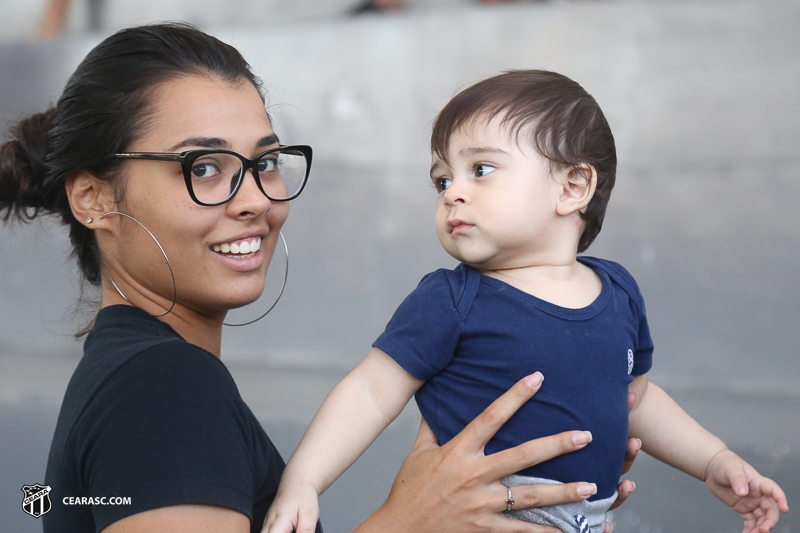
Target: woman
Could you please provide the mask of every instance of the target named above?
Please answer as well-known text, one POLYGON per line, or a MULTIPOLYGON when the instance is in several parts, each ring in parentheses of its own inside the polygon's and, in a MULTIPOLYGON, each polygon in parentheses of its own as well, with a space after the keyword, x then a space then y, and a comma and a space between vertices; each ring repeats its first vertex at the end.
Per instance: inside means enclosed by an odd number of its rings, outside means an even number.
MULTIPOLYGON (((29 220, 40 214, 56 214, 67 227, 83 277, 101 289, 102 304, 85 342, 84 355, 67 388, 48 461, 46 483, 52 487, 53 509, 44 516, 44 531, 259 531, 285 464, 240 395, 220 358, 221 330, 227 311, 258 300, 291 200, 301 193, 310 169, 311 149, 305 146, 281 147, 265 109, 260 83, 235 49, 189 26, 172 24, 125 29, 94 48, 73 74, 56 106, 21 122, 0 152, 0 212, 29 220), (86 498, 129 498, 129 505, 86 505, 86 498)), ((425 425, 385 504, 359 526, 358 531, 444 531, 442 523, 456 531, 553 531, 503 518, 502 510, 582 499, 578 492, 589 484, 521 488, 511 497, 497 480, 533 463, 586 446, 585 435, 578 431, 534 441, 509 452, 484 458, 481 448, 497 428, 539 387, 536 377, 517 385, 456 439, 438 449, 425 425)), ((628 481, 620 490, 623 500, 633 487, 628 481)), ((631 457, 639 444, 630 443, 631 457)))

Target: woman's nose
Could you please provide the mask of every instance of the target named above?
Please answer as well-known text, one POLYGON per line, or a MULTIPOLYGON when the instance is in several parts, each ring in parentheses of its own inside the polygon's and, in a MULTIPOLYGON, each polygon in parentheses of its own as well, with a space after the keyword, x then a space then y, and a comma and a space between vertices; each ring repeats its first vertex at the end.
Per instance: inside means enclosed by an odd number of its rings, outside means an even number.
POLYGON ((252 170, 248 168, 239 189, 228 204, 230 210, 232 210, 234 215, 239 218, 252 218, 260 216, 270 210, 271 202, 260 189, 257 184, 252 170))

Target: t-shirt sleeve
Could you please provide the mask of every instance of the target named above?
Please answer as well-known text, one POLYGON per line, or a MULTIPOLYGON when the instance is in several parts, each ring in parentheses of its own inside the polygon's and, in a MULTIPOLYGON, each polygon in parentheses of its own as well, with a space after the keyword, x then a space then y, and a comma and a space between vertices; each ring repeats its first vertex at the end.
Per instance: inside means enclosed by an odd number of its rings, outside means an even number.
POLYGON ((638 329, 638 341, 636 349, 634 353, 634 365, 631 373, 635 376, 646 374, 652 368, 652 359, 654 348, 646 315, 644 301, 640 293, 640 301, 638 306, 640 310, 638 329))
POLYGON ((636 326, 638 330, 636 347, 634 353, 634 363, 631 375, 637 376, 645 374, 651 370, 654 346, 649 327, 644 299, 639 287, 637 283, 633 277, 625 268, 618 264, 612 263, 615 268, 619 273, 620 279, 624 280, 624 284, 627 288, 633 309, 638 322, 636 326))
POLYGON ((372 345, 390 356, 411 375, 419 379, 426 380, 445 368, 451 361, 456 348, 461 330, 461 318, 455 307, 453 290, 443 271, 437 271, 425 276, 416 289, 409 294, 394 313, 385 330, 372 345))
POLYGON ((639 287, 632 275, 620 264, 612 261, 590 257, 582 257, 583 261, 605 271, 613 281, 619 285, 627 294, 629 298, 633 317, 636 322, 634 326, 637 331, 637 338, 631 374, 635 376, 646 374, 651 369, 654 347, 648 323, 644 299, 639 287))
POLYGON ((143 511, 184 503, 214 504, 237 510, 252 519, 254 477, 252 429, 244 412, 246 408, 230 375, 224 365, 212 355, 194 346, 176 341, 162 343, 139 354, 116 371, 93 397, 73 430, 66 452, 75 454, 81 484, 92 498, 115 497, 130 498, 130 505, 93 505, 93 513, 98 531, 123 518, 143 511))

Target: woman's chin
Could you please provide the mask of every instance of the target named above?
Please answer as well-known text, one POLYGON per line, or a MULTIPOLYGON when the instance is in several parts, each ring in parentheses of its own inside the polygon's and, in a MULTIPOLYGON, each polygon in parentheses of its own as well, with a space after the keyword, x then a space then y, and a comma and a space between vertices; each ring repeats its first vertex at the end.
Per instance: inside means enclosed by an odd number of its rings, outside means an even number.
POLYGON ((233 298, 227 299, 225 307, 229 310, 239 309, 245 307, 258 301, 262 295, 264 291, 254 291, 249 294, 240 294, 233 298))

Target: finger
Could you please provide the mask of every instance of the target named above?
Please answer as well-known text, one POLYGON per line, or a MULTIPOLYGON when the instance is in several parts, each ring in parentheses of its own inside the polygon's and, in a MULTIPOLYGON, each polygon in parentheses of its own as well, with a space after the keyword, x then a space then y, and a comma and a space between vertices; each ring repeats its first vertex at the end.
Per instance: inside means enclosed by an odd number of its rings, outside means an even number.
POLYGON ((614 530, 609 522, 605 522, 604 529, 603 533, 610 533, 614 530))
POLYGON ((759 529, 760 533, 768 533, 777 525, 779 518, 779 512, 777 503, 772 500, 763 499, 761 503, 761 509, 766 513, 763 521, 760 520, 759 529))
POLYGON ((423 417, 421 421, 416 440, 412 451, 419 451, 436 448, 439 444, 434 434, 423 417))
POLYGON ((487 457, 486 467, 486 473, 495 476, 493 479, 518 472, 532 466, 566 453, 572 452, 585 447, 592 439, 591 433, 587 431, 568 431, 560 434, 544 437, 523 443, 515 447, 498 452, 487 457))
POLYGON ((631 494, 635 490, 636 486, 634 482, 630 480, 623 480, 618 486, 618 497, 612 505, 609 510, 615 509, 623 504, 631 494))
POLYGON ((496 400, 479 415, 460 433, 450 442, 465 443, 470 450, 481 451, 485 445, 505 422, 525 403, 538 391, 544 378, 540 371, 524 378, 518 382, 510 389, 496 400))
MULTIPOLYGON (((597 492, 596 484, 581 482, 580 483, 558 484, 544 484, 522 485, 512 487, 513 509, 523 509, 568 503, 587 499, 597 492)), ((502 511, 506 509, 504 502, 502 511)))
POLYGON ((765 478, 760 487, 761 492, 768 497, 771 497, 777 504, 780 511, 787 514, 789 511, 788 500, 784 492, 778 484, 771 479, 765 478))
POLYGON ((314 533, 316 529, 317 517, 317 513, 312 510, 301 510, 298 515, 298 525, 296 529, 296 533, 314 533))
POLYGON ((748 496, 749 491, 749 483, 744 468, 740 466, 736 470, 729 475, 729 483, 735 494, 740 497, 748 496))
POLYGON ((272 523, 273 523, 274 519, 274 517, 270 516, 272 515, 268 513, 262 525, 262 530, 261 528, 262 533, 268 533, 272 523))
POLYGON ((642 441, 637 438, 630 438, 627 444, 624 462, 623 464, 622 475, 626 474, 632 466, 642 446, 642 441))
MULTIPOLYGON (((740 513, 744 521, 744 526, 743 533, 762 533, 762 524, 764 524, 767 519, 767 509, 763 508, 766 501, 768 503, 766 507, 768 507, 771 502, 768 500, 761 500, 757 502, 758 506, 749 512, 744 512, 740 513)), ((767 531, 770 531, 772 528, 768 526, 767 531)))
POLYGON ((637 395, 638 394, 634 392, 630 392, 627 397, 629 411, 630 413, 633 409, 636 401, 637 395))
POLYGON ((294 528, 289 520, 283 520, 280 518, 275 518, 269 526, 265 526, 262 532, 266 531, 269 533, 291 533, 294 528))
POLYGON ((270 510, 265 519, 265 521, 262 527, 262 533, 272 533, 274 529, 273 526, 275 522, 275 517, 270 510))
POLYGON ((754 518, 750 517, 744 519, 744 524, 743 528, 742 533, 753 533, 757 531, 756 526, 756 522, 754 518))

